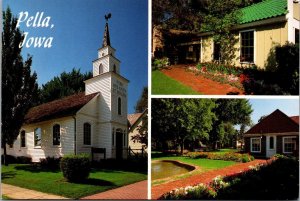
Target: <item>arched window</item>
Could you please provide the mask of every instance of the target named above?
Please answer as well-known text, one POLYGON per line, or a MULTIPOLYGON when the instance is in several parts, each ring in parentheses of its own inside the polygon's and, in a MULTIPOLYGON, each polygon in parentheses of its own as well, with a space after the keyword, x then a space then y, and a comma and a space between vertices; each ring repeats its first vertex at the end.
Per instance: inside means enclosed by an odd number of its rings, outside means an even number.
POLYGON ((53 145, 60 145, 60 126, 59 124, 55 124, 53 127, 53 145))
POLYGON ((99 66, 99 74, 102 74, 103 72, 103 65, 101 63, 99 66))
POLYGON ((116 65, 114 64, 113 68, 113 72, 117 73, 116 72, 116 65))
POLYGON ((83 138, 84 136, 83 143, 85 145, 91 145, 91 125, 88 123, 84 123, 83 128, 84 128, 84 132, 82 133, 84 133, 83 138))
POLYGON ((121 111, 122 113, 121 109, 122 101, 121 103, 121 98, 119 96, 118 101, 118 115, 121 115, 121 111))
POLYGON ((20 135, 21 147, 26 147, 26 143, 25 132, 26 131, 22 130, 20 135))
POLYGON ((34 146, 41 146, 41 139, 42 135, 41 137, 42 133, 41 128, 36 128, 34 131, 34 146))

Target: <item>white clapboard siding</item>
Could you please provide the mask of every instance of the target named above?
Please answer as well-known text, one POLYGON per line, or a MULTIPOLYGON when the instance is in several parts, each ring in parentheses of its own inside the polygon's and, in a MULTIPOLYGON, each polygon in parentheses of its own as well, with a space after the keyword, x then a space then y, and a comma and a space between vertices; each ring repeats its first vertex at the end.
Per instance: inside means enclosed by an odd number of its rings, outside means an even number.
POLYGON ((26 142, 26 147, 21 149, 20 144, 20 134, 14 144, 13 148, 8 148, 6 152, 10 155, 19 156, 27 156, 32 157, 32 162, 39 162, 40 158, 44 158, 48 156, 53 157, 61 157, 66 154, 74 153, 74 119, 71 117, 67 117, 65 118, 61 118, 32 125, 25 126, 20 130, 25 130, 26 142), (57 146, 53 145, 53 126, 59 123, 61 132, 61 145, 57 146), (42 143, 41 147, 34 147, 34 128, 41 128, 42 132, 42 143))
POLYGON ((117 122, 124 125, 127 125, 127 110, 128 88, 128 82, 116 76, 112 76, 112 83, 122 82, 122 88, 125 89, 125 96, 117 91, 112 91, 111 95, 112 97, 112 103, 111 101, 112 107, 111 114, 112 112, 112 121, 117 122), (121 115, 118 114, 118 100, 119 96, 121 99, 122 107, 121 111, 121 115))

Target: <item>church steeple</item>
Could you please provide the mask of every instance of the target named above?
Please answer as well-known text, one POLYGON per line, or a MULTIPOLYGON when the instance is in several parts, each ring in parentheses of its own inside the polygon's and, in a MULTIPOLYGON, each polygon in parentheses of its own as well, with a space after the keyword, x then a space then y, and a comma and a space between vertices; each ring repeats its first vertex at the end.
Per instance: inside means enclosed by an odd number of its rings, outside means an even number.
POLYGON ((105 16, 106 22, 104 35, 103 39, 102 48, 108 46, 110 46, 110 39, 109 32, 108 21, 111 17, 111 13, 110 13, 106 15, 105 16))
POLYGON ((109 33, 108 22, 106 22, 104 35, 103 40, 102 47, 110 46, 110 38, 109 33))

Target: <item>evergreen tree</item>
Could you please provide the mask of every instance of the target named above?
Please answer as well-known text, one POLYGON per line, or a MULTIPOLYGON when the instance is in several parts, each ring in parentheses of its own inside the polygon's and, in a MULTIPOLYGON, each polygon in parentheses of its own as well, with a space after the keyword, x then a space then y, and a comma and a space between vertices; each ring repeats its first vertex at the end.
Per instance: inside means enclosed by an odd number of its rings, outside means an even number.
POLYGON ((44 84, 40 90, 40 95, 41 103, 45 103, 71 95, 75 94, 76 93, 85 91, 85 86, 84 81, 92 77, 92 73, 90 72, 83 74, 80 71, 80 69, 76 70, 74 67, 70 73, 64 72, 59 75, 61 76, 56 76, 51 80, 44 84))
POLYGON ((7 164, 6 157, 6 145, 12 145, 18 136, 26 114, 33 103, 35 103, 38 98, 37 92, 38 86, 36 82, 37 77, 36 73, 31 74, 32 57, 28 56, 27 60, 23 61, 21 54, 21 48, 19 48, 19 44, 23 41, 24 38, 19 28, 16 27, 17 22, 17 18, 12 16, 10 8, 7 8, 5 12, 3 12, 3 22, 2 45, 2 117, 2 134, 1 132, 2 141, 1 145, 4 150, 4 163, 7 164))

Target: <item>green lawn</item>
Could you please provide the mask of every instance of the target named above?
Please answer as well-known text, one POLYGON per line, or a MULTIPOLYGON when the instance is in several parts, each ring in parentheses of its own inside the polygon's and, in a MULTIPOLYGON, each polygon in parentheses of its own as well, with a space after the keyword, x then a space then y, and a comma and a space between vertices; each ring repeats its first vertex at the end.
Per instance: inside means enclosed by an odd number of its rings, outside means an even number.
POLYGON ((220 149, 216 151, 212 151, 209 153, 219 154, 223 154, 233 152, 238 152, 238 150, 236 149, 231 149, 227 148, 229 149, 220 149))
POLYGON ((3 194, 2 195, 2 200, 10 200, 13 199, 3 194))
POLYGON ((219 160, 203 159, 193 159, 188 157, 180 156, 170 156, 166 157, 152 158, 152 160, 176 160, 189 164, 195 165, 200 167, 201 168, 201 172, 204 172, 210 170, 218 169, 226 167, 237 163, 238 162, 228 161, 219 160))
POLYGON ((172 94, 185 94, 189 95, 200 94, 189 87, 184 85, 177 81, 165 75, 161 72, 157 70, 156 71, 152 71, 152 94, 156 95, 157 94, 169 95, 172 94))
POLYGON ((50 171, 44 170, 36 166, 25 164, 11 164, 8 166, 2 166, 2 182, 13 185, 26 188, 48 193, 59 195, 66 197, 75 199, 104 191, 139 181, 147 179, 147 174, 132 172, 116 170, 98 169, 92 169, 89 178, 85 182, 81 183, 71 183, 66 181, 60 171, 50 171))

